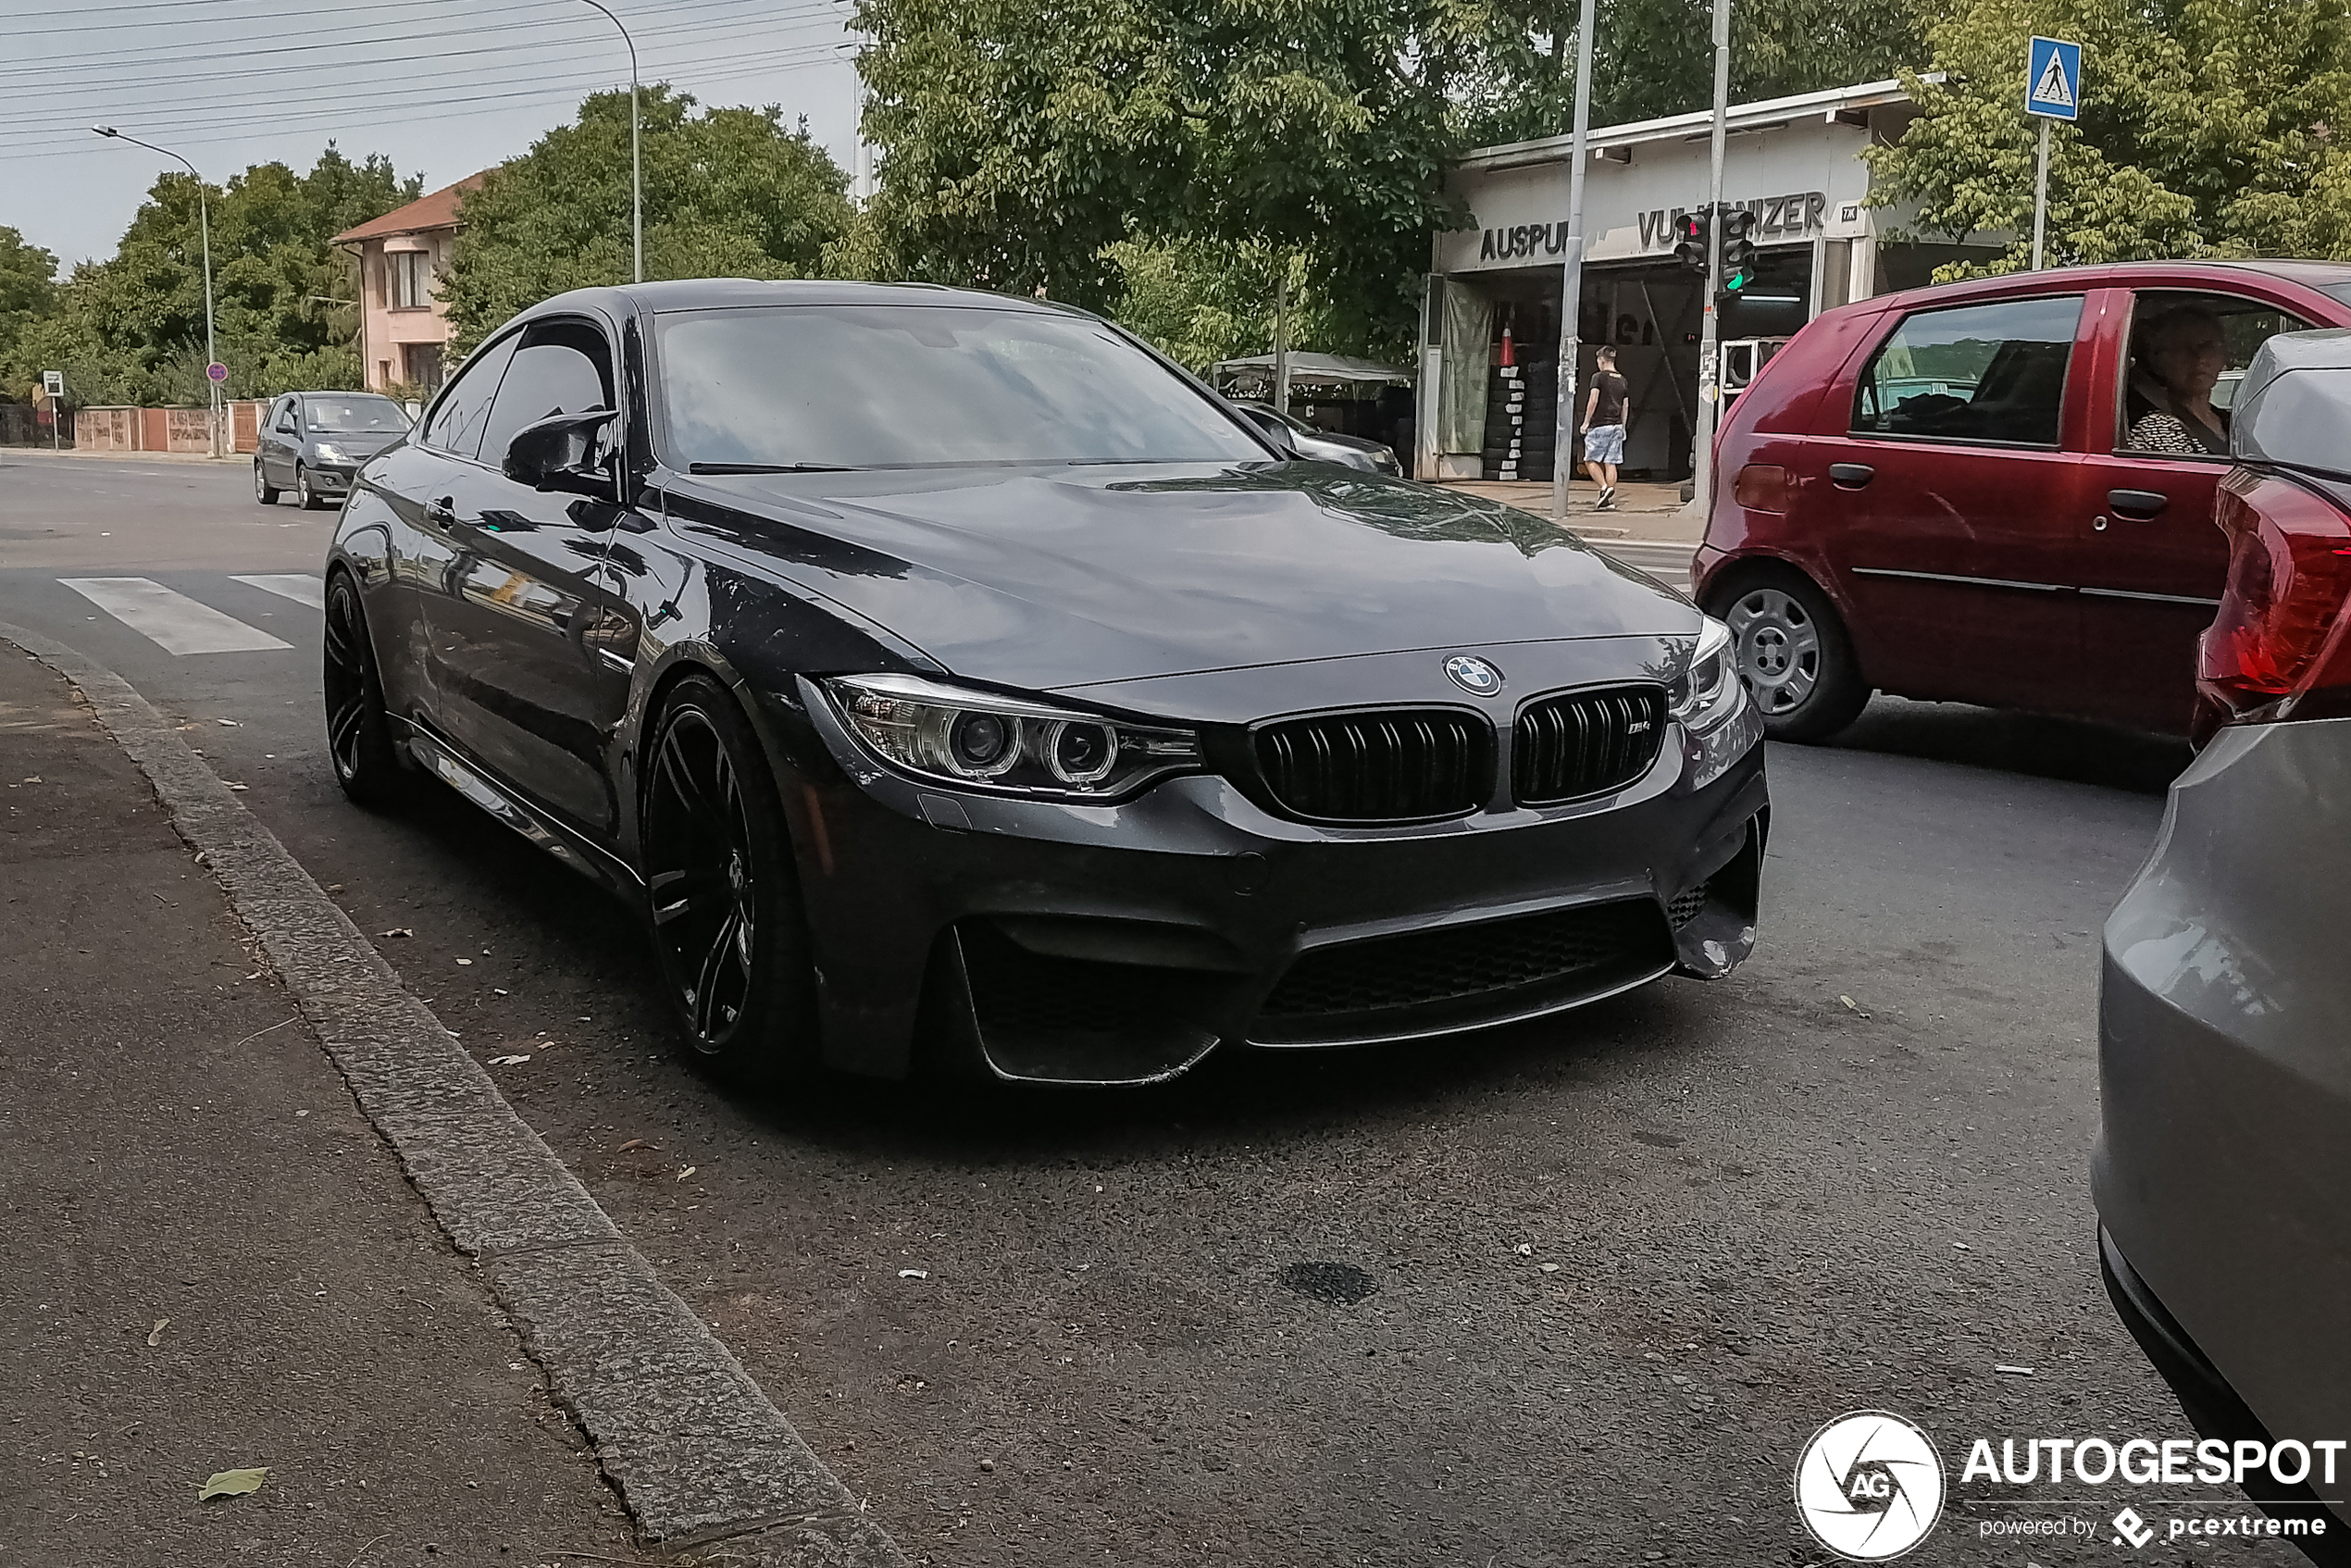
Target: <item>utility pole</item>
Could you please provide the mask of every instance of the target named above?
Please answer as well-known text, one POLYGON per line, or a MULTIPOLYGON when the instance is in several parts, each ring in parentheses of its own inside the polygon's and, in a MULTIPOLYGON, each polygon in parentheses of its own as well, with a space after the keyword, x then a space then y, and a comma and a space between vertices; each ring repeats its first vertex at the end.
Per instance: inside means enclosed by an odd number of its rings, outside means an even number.
POLYGON ((1563 263, 1552 493, 1552 516, 1555 524, 1564 525, 1577 419, 1575 409, 1580 343, 1580 294, 1584 245, 1584 193, 1586 165, 1596 0, 1581 0, 1578 26, 1576 80, 1572 143, 1568 234, 1563 263))
POLYGON ((1714 52, 1713 114, 1710 139, 1708 260, 1699 351, 1698 426, 1695 458, 1694 503, 1702 517, 1710 511, 1714 477, 1712 446, 1719 406, 1719 298, 1722 278, 1722 209, 1727 117, 1730 0, 1713 0, 1712 37, 1714 52))
POLYGON ((212 379, 213 367, 218 366, 213 285, 208 237, 208 201, 205 180, 193 164, 183 156, 124 133, 110 126, 93 126, 92 131, 102 137, 125 141, 181 162, 195 180, 198 197, 205 313, 209 456, 223 457, 222 382, 212 379))
POLYGON ((1287 417, 1289 404, 1287 289, 1289 269, 1287 250, 1277 247, 1276 252, 1280 270, 1277 280, 1275 332, 1275 336, 1273 406, 1278 414, 1287 417))
POLYGON ((643 281, 641 175, 639 114, 639 66, 632 38, 616 15, 599 0, 584 0, 608 18, 621 33, 631 60, 630 108, 631 113, 632 205, 633 273, 635 281, 643 281))

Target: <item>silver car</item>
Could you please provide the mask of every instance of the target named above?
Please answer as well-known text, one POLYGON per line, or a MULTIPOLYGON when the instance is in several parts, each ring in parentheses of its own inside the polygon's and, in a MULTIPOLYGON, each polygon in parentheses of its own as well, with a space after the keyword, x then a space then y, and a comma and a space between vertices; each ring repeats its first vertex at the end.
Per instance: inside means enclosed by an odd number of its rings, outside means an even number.
POLYGON ((2204 1437, 2279 1445, 2286 1451, 2242 1483, 2274 1516, 2324 1525, 2324 1535, 2293 1537, 2316 1562, 2351 1562, 2351 1468, 2341 1443, 2351 1431, 2351 331, 2275 336, 2257 354, 2234 401, 2232 471, 2220 489, 2215 519, 2231 541, 2225 594, 2199 653, 2198 685, 2209 741, 2174 784, 2155 851, 2105 927, 2100 1030, 2103 1128, 2092 1165, 2106 1282, 2118 1311, 2204 1437), (2332 1455, 2294 1454, 2332 1440, 2332 1455))
POLYGON ((272 404, 257 432, 254 474, 255 498, 262 505, 274 505, 283 492, 292 491, 305 510, 342 500, 358 466, 405 435, 411 423, 401 404, 376 393, 322 392, 284 393, 272 404))
POLYGON ((1364 470, 1400 477, 1400 467, 1395 452, 1387 445, 1369 440, 1321 429, 1260 401, 1243 400, 1235 404, 1263 429, 1278 437, 1275 425, 1287 431, 1288 443, 1301 458, 1336 462, 1364 470))

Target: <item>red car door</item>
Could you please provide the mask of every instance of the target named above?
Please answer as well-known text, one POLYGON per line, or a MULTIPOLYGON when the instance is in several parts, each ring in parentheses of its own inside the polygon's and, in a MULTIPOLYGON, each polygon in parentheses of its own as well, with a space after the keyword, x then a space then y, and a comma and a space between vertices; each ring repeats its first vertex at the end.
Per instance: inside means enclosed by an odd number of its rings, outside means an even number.
POLYGON ((2064 438, 2081 428, 2077 343, 2090 317, 2084 293, 2037 293, 1912 311, 1899 317, 1822 404, 1816 429, 1845 419, 1844 438, 1823 442, 1813 506, 1852 621, 1850 630, 1866 676, 1877 687, 1910 696, 2075 712, 2089 695, 2079 666, 2076 517, 2084 464, 2078 443, 2064 438))
POLYGON ((2075 531, 2081 545, 2080 588, 2084 666, 2096 680, 2105 719, 2135 727, 2183 733, 2193 715, 2196 645, 2219 603, 2227 566, 2227 544, 2212 520, 2216 484, 2231 465, 2225 454, 2185 455, 2145 450, 2150 438, 2133 439, 2133 427, 2168 396, 2149 335, 2219 357, 2212 405, 2223 409, 2237 377, 2268 336, 2311 326, 2268 289, 2231 286, 2102 290, 2098 337, 2090 353, 2089 400, 2092 425, 2075 531))

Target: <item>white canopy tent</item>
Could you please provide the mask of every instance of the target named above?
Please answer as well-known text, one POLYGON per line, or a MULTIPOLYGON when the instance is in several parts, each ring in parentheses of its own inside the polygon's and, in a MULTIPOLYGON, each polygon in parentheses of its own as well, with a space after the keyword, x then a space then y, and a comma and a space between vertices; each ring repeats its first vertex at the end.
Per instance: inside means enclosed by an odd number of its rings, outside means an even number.
MULTIPOLYGON (((1345 388, 1353 395, 1367 395, 1372 389, 1389 384, 1411 384, 1412 375, 1404 369, 1366 360, 1320 353, 1292 352, 1287 355, 1290 387, 1345 388)), ((1213 366, 1213 380, 1221 388, 1250 382, 1269 392, 1275 373, 1275 355, 1269 354, 1221 361, 1213 366)))

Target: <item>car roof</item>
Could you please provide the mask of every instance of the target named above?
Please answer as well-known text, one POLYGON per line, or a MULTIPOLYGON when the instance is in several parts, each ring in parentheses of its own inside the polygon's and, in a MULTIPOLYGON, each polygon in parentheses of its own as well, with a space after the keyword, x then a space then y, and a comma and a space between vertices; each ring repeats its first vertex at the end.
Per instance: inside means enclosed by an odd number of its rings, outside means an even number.
POLYGON ((934 308, 945 305, 1081 316, 1087 314, 1052 301, 919 282, 880 283, 831 280, 697 279, 641 282, 572 291, 551 298, 516 314, 516 321, 591 306, 617 315, 780 305, 873 305, 934 308))
POLYGON ((2249 273, 2264 275, 2316 292, 2351 285, 2351 264, 2289 259, 2208 259, 2116 263, 2006 274, 1915 289, 1878 296, 1865 303, 1883 308, 1912 309, 1927 304, 1958 303, 1979 297, 2000 297, 2019 293, 2071 293, 2099 287, 2224 287, 2249 273))

